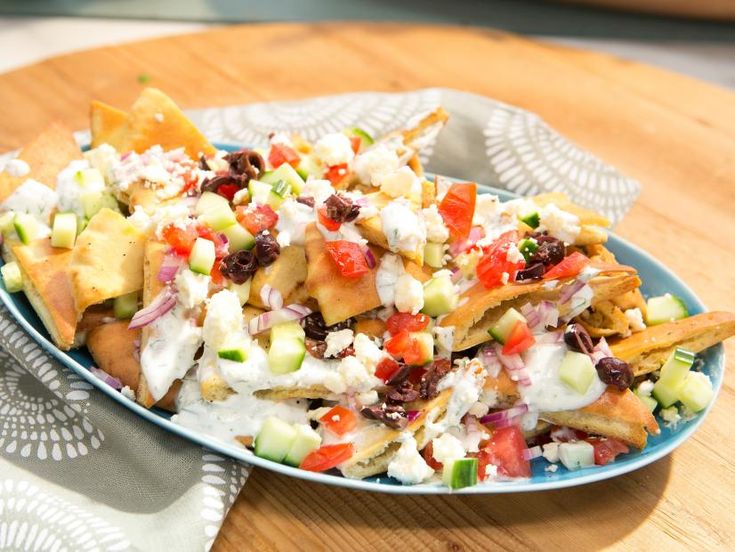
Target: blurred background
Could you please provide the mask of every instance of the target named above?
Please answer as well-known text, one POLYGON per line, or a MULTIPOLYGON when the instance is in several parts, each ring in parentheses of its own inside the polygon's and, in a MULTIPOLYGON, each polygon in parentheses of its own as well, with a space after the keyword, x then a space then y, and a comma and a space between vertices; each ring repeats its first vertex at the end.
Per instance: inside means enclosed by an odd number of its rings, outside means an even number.
POLYGON ((7 71, 49 56, 81 49, 154 36, 195 31, 214 25, 248 22, 329 20, 378 20, 409 21, 490 27, 543 38, 551 41, 603 51, 667 68, 735 89, 735 0, 583 0, 558 2, 535 0, 154 0, 1 0, 0 10, 0 71, 7 71))

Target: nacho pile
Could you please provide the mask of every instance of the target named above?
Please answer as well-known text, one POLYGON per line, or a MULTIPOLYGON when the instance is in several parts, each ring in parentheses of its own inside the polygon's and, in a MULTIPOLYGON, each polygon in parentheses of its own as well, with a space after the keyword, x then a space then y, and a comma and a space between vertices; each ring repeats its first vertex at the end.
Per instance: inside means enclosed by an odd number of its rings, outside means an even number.
POLYGON ((338 470, 345 477, 360 478, 386 473, 404 484, 444 484, 454 488, 531 476, 532 464, 544 463, 547 471, 593 469, 632 449, 643 449, 662 423, 675 424, 697 415, 709 405, 715 392, 696 355, 735 333, 735 315, 721 311, 690 316, 685 302, 671 294, 644 298, 635 267, 620 265, 606 246, 608 220, 557 192, 503 202, 472 183, 425 175, 418 155, 450 119, 440 106, 413 125, 376 138, 358 127, 325 134, 313 143, 294 133, 273 133, 263 148, 217 151, 165 93, 147 88, 127 111, 96 101, 91 106, 92 150, 80 152, 69 131, 55 124, 38 136, 0 174, 0 229, 3 233, 3 280, 8 291, 24 291, 59 349, 87 346, 104 380, 144 406, 176 411, 174 420, 269 459, 314 471, 338 470))

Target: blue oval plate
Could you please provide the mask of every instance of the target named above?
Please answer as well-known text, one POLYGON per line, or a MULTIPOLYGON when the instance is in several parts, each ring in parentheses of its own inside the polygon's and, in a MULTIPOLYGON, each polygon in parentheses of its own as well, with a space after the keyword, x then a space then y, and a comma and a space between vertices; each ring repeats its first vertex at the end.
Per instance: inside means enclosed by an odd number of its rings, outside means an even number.
MULTIPOLYGON (((549 464, 542 458, 532 461, 533 473, 530 479, 516 481, 487 483, 455 491, 439 485, 404 486, 386 475, 359 480, 346 479, 337 474, 308 472, 257 457, 243 448, 220 441, 173 423, 169 413, 156 409, 147 410, 108 386, 88 371, 93 362, 86 349, 64 352, 55 347, 41 322, 23 294, 10 294, 0 287, 0 299, 21 325, 46 351, 91 384, 138 415, 154 424, 191 441, 239 460, 297 478, 355 489, 400 494, 481 494, 538 491, 575 486, 611 478, 645 466, 665 456, 684 442, 702 422, 712 405, 693 419, 679 424, 673 429, 665 427, 661 422, 661 435, 649 437, 647 449, 620 456, 612 464, 573 471, 566 470, 561 464, 554 473, 544 471, 549 464)), ((637 247, 612 234, 607 244, 621 263, 636 267, 643 282, 642 291, 648 297, 670 292, 685 300, 691 314, 703 312, 706 308, 690 289, 666 267, 637 247)), ((721 387, 725 363, 722 344, 702 353, 703 366, 702 370, 710 376, 717 392, 721 387)), ((492 193, 507 201, 517 196, 506 191, 481 185, 480 193, 492 193)))

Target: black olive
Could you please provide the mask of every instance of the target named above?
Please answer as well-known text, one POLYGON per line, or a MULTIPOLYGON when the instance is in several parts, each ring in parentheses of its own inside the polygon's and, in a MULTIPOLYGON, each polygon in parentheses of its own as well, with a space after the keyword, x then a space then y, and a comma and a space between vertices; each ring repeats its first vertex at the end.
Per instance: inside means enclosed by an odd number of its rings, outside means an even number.
POLYGON ((229 279, 236 284, 242 284, 254 275, 258 268, 258 262, 252 252, 245 250, 240 250, 223 258, 220 265, 220 270, 223 276, 229 279))
POLYGON ((568 347, 575 351, 587 354, 591 354, 594 345, 591 337, 585 328, 580 324, 574 323, 568 325, 564 333, 564 340, 568 347))
POLYGON ((606 357, 599 360, 595 367, 602 382, 616 387, 621 391, 630 388, 634 380, 633 372, 629 364, 619 359, 612 357, 606 357))
POLYGON ((256 235, 255 240, 255 248, 254 246, 255 255, 259 264, 264 267, 268 266, 274 262, 278 257, 280 253, 280 247, 273 235, 267 231, 263 231, 256 235))

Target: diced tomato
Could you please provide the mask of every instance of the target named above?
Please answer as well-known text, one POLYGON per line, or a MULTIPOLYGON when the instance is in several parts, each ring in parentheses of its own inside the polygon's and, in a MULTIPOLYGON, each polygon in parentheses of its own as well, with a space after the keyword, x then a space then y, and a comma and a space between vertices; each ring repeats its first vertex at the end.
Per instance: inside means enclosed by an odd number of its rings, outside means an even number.
POLYGON ((299 162, 299 155, 289 146, 277 143, 276 144, 272 144, 268 155, 268 162, 273 168, 277 168, 283 164, 287 163, 293 166, 297 166, 299 162))
POLYGON ((485 287, 489 289, 496 287, 507 281, 513 281, 517 270, 525 266, 525 261, 511 262, 507 257, 509 248, 518 241, 518 235, 516 231, 509 231, 500 236, 484 250, 484 254, 479 260, 476 271, 478 278, 485 287))
POLYGON ((535 340, 529 328, 527 323, 519 320, 512 329, 503 347, 502 351, 503 355, 509 355, 518 354, 528 349, 534 344, 535 340))
POLYGON ((349 173, 349 169, 347 164, 339 164, 332 166, 328 167, 325 173, 324 177, 328 180, 334 185, 335 185, 344 179, 349 173))
POLYGON ((431 440, 427 444, 422 451, 422 455, 427 465, 436 471, 441 471, 443 468, 443 464, 439 462, 434 458, 433 453, 433 444, 431 440))
POLYGON ((341 223, 336 221, 332 219, 327 216, 327 211, 326 206, 322 205, 322 206, 318 208, 317 213, 319 223, 323 226, 329 231, 336 231, 340 229, 341 223))
POLYGON ((253 208, 252 206, 241 206, 236 208, 236 216, 238 220, 250 233, 254 235, 264 230, 272 228, 278 222, 278 214, 268 205, 258 205, 253 208))
MULTIPOLYGON (((478 460, 482 455, 484 464, 492 464, 496 466, 499 474, 508 477, 527 477, 531 476, 530 462, 524 458, 523 451, 527 448, 521 429, 515 425, 496 429, 483 449, 478 454, 478 460)), ((484 478, 484 470, 478 474, 484 478)))
POLYGON ((222 258, 228 255, 229 251, 228 247, 228 243, 222 234, 218 233, 210 228, 202 225, 197 227, 197 234, 198 236, 212 241, 215 245, 215 254, 216 258, 222 258))
POLYGON ((544 275, 544 279, 557 279, 570 277, 578 275, 590 262, 590 259, 583 254, 575 251, 570 255, 566 257, 560 262, 548 270, 544 275))
POLYGON ((239 185, 233 184, 221 184, 216 191, 217 194, 225 198, 229 201, 232 201, 235 195, 240 189, 239 185))
POLYGON ((400 364, 395 360, 389 357, 386 357, 377 364, 375 372, 375 376, 385 382, 389 381, 398 371, 400 368, 400 364))
POLYGON ((351 458, 354 452, 354 446, 350 443, 338 443, 340 444, 324 445, 307 455, 302 461, 299 467, 304 470, 318 472, 325 471, 335 467, 351 458))
POLYGON ((341 436, 354 429, 357 423, 357 419, 354 412, 342 406, 338 405, 330 409, 327 413, 320 417, 319 421, 328 429, 337 436, 341 436))
POLYGON ((349 278, 357 278, 370 271, 364 252, 359 244, 345 240, 338 240, 334 241, 326 242, 325 246, 342 275, 349 278))
POLYGON ((395 357, 401 357, 403 353, 409 346, 411 340, 410 333, 404 330, 399 332, 388 339, 384 343, 384 347, 389 353, 395 357))
POLYGON ((351 138, 350 136, 351 148, 356 155, 359 151, 361 146, 362 139, 358 136, 352 136, 351 138))
POLYGON ((402 331, 421 331, 428 327, 430 319, 427 315, 419 313, 415 315, 408 313, 397 312, 390 316, 386 321, 387 330, 392 336, 402 331))
POLYGON ((182 256, 188 256, 190 253, 198 234, 196 227, 192 224, 182 228, 173 224, 169 224, 162 229, 162 237, 176 254, 182 256))
POLYGON ((219 261, 214 263, 214 264, 210 272, 210 277, 212 282, 216 285, 221 285, 224 280, 222 275, 219 261))
POLYGON ((619 440, 607 438, 608 439, 588 439, 588 441, 594 448, 594 460, 596 465, 605 465, 615 459, 617 455, 627 453, 629 452, 629 447, 619 440))
POLYGON ((403 350, 402 356, 405 363, 411 365, 421 365, 426 364, 426 360, 428 355, 428 352, 424 350, 423 343, 420 341, 409 336, 409 341, 407 347, 403 350))
POLYGON ((465 239, 469 234, 475 209, 476 197, 476 184, 472 183, 454 183, 449 189, 439 205, 438 210, 453 239, 465 239))

